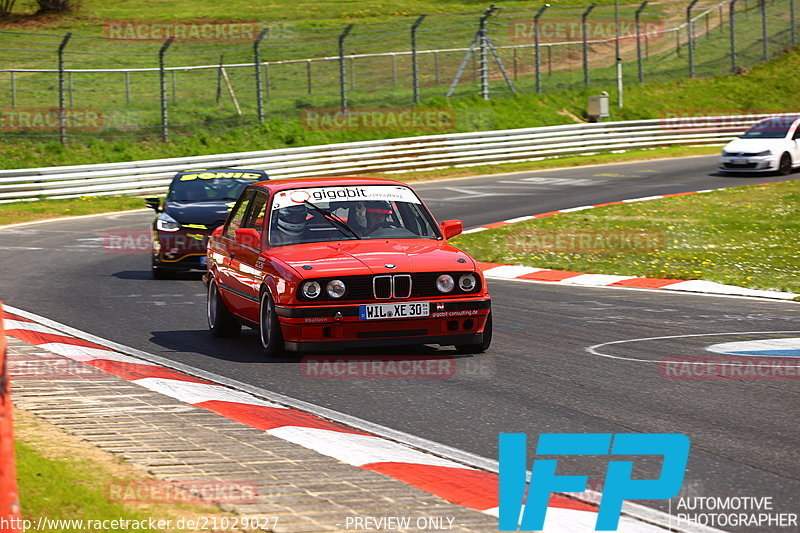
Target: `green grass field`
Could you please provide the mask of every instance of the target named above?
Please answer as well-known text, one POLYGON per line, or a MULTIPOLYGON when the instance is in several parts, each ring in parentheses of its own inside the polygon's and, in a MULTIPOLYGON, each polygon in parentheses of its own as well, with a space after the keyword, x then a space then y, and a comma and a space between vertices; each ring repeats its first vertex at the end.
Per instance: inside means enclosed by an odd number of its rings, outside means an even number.
POLYGON ((495 229, 457 237, 453 243, 481 261, 522 265, 579 272, 679 279, 701 279, 751 288, 800 292, 797 268, 800 260, 800 182, 794 181, 766 186, 743 186, 721 191, 597 208, 591 210, 552 216, 495 229), (580 244, 581 235, 608 237, 619 231, 637 232, 648 237, 640 246, 602 248, 591 239, 586 247, 580 244), (560 235, 563 241, 560 245, 554 238, 560 235))
MULTIPOLYGON (((636 83, 635 46, 623 42, 625 108, 616 108, 614 69, 607 60, 614 46, 600 45, 590 47, 591 87, 582 87, 580 45, 562 47, 542 58, 542 96, 535 93, 532 50, 523 48, 517 55, 501 48, 500 53, 517 86, 517 97, 505 89, 495 66, 492 72, 492 102, 486 102, 478 96, 474 65, 469 65, 453 99, 443 97, 464 52, 443 53, 436 65, 432 55, 420 55, 422 109, 452 109, 457 120, 451 131, 471 131, 559 124, 585 118, 587 97, 606 89, 612 96, 611 120, 619 120, 677 115, 789 111, 797 105, 793 93, 785 89, 800 82, 797 51, 781 56, 788 39, 782 9, 787 0, 777 0, 769 5, 770 63, 747 70, 760 59, 760 24, 753 5, 740 13, 737 24, 738 54, 746 74, 710 78, 730 71, 727 48, 729 34, 715 12, 698 22, 695 60, 697 79, 688 80, 685 35, 676 35, 682 45, 680 54, 674 50, 673 36, 650 43, 644 59, 645 85, 636 83)), ((339 106, 337 61, 273 65, 263 71, 266 123, 257 125, 254 74, 251 68, 226 69, 242 113, 240 117, 216 70, 179 71, 166 77, 171 142, 159 141, 158 73, 133 72, 126 91, 125 73, 75 74, 68 81, 67 107, 97 109, 104 115, 102 132, 69 130, 71 146, 65 149, 54 142, 53 130, 22 133, 3 131, 0 168, 115 161, 285 147, 439 133, 431 130, 316 130, 305 127, 300 116, 303 109, 339 106)), ((336 37, 344 24, 357 23, 347 42, 346 54, 409 49, 409 26, 418 12, 432 14, 421 27, 419 38, 421 50, 467 46, 476 27, 476 11, 487 7, 480 1, 410 1, 259 3, 178 0, 157 5, 139 0, 112 2, 85 0, 77 12, 60 17, 24 16, 33 10, 31 1, 19 2, 16 11, 21 14, 7 23, 4 29, 38 34, 1 34, 0 61, 11 67, 54 68, 55 52, 64 31, 76 32, 65 51, 66 68, 140 68, 156 66, 160 42, 112 42, 101 39, 107 21, 159 22, 252 20, 274 28, 262 45, 262 60, 272 61, 336 55, 336 37), (468 11, 470 15, 441 15, 468 11)), ((411 107, 410 59, 386 57, 358 60, 348 66, 349 104, 357 108, 411 107)), ((231 43, 174 43, 167 55, 167 66, 210 64, 253 61, 251 42, 231 43)), ((16 73, 13 106, 50 108, 58 103, 54 74, 16 73)), ((508 36, 510 21, 531 16, 535 4, 511 0, 490 30, 498 45, 521 44, 508 36)), ((650 5, 647 16, 665 16, 665 27, 682 22, 683 3, 650 5)), ((576 20, 585 1, 569 0, 549 9, 548 17, 576 20)), ((8 109, 12 95, 10 74, 0 72, 0 105, 8 109)), ((607 23, 613 10, 608 0, 594 11, 607 23)), ((621 5, 623 19, 630 20, 633 4, 621 5)))

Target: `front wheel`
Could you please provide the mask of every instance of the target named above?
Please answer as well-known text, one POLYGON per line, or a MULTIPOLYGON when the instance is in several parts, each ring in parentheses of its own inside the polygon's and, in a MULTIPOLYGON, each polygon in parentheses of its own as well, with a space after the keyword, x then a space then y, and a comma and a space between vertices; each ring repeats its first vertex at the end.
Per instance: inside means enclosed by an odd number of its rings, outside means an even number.
POLYGON ((273 300, 268 292, 264 291, 261 296, 260 300, 259 319, 259 335, 262 349, 265 355, 269 357, 274 357, 281 356, 285 354, 284 344, 273 300))
POLYGON ((792 162, 791 157, 788 153, 784 153, 781 157, 779 162, 778 173, 781 175, 789 175, 792 171, 792 162))
POLYGON ((216 281, 212 278, 208 285, 207 300, 207 314, 209 329, 214 337, 235 337, 239 335, 241 331, 241 324, 237 318, 228 309, 221 297, 216 281))
POLYGON ((460 345, 455 346, 457 352, 461 354, 475 354, 482 353, 488 350, 492 340, 492 314, 491 310, 487 316, 486 324, 483 333, 483 339, 481 343, 460 345))

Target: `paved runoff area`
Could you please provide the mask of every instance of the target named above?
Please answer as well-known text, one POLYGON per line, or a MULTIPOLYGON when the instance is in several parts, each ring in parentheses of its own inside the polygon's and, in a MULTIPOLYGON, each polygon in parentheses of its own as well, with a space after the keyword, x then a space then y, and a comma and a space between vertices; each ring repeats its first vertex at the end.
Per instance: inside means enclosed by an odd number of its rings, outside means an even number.
MULTIPOLYGON (((243 516, 262 517, 268 531, 285 532, 348 531, 362 530, 479 532, 497 530, 497 518, 449 502, 395 479, 374 472, 366 471, 202 409, 139 386, 124 379, 84 366, 86 375, 62 376, 42 372, 42 377, 12 378, 14 408, 29 411, 62 429, 145 470, 160 480, 185 483, 188 487, 200 480, 241 484, 253 486, 249 496, 228 498, 236 503, 220 503, 222 509, 243 516)), ((9 364, 41 357, 52 359, 53 353, 8 336, 9 364)))

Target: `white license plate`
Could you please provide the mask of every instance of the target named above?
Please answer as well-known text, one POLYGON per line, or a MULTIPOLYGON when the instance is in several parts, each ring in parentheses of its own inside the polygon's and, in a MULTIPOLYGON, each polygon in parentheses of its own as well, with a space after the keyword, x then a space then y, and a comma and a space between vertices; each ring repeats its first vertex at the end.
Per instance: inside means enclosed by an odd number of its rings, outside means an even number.
POLYGON ((400 303, 378 304, 363 305, 359 306, 359 315, 361 320, 409 318, 425 317, 429 316, 429 302, 404 302, 400 303))
POLYGON ((737 164, 741 165, 749 163, 748 162, 748 160, 744 159, 735 159, 733 164, 737 164))

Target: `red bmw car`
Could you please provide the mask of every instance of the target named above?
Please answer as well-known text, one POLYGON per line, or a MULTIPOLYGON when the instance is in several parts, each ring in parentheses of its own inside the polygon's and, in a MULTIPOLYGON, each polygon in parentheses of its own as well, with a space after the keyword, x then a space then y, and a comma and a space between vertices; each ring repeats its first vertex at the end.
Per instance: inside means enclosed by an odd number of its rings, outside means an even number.
POLYGON ((243 324, 259 329, 261 346, 267 355, 278 355, 286 351, 332 350, 349 348, 431 344, 454 345, 460 353, 479 353, 488 349, 492 335, 491 302, 483 275, 477 263, 467 254, 449 245, 446 240, 462 232, 460 220, 444 221, 440 226, 414 191, 404 183, 383 179, 347 178, 329 179, 311 178, 252 183, 244 190, 223 226, 216 228, 208 242, 207 310, 209 329, 214 336, 238 336, 243 324))

